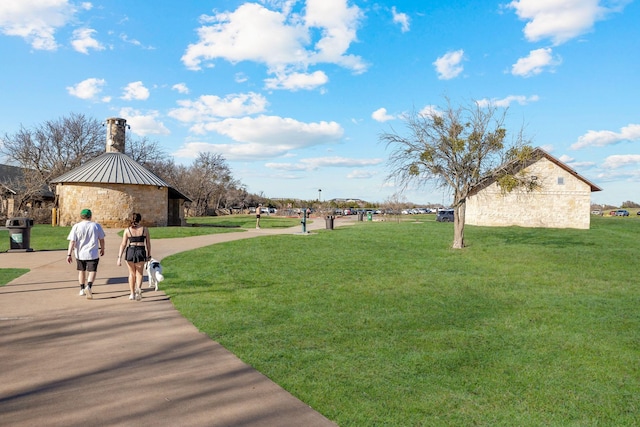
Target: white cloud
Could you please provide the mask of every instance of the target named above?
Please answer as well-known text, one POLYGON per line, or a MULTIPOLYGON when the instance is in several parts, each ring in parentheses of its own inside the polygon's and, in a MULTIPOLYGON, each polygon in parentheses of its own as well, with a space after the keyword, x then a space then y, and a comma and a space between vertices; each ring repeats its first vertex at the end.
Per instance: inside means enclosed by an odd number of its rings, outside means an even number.
POLYGON ((343 130, 336 122, 303 123, 293 119, 274 116, 259 116, 255 118, 246 117, 242 118, 228 118, 220 121, 199 125, 202 132, 206 131, 215 132, 229 138, 233 141, 229 143, 212 144, 204 142, 194 142, 186 144, 174 154, 179 157, 190 158, 195 157, 199 151, 209 151, 222 153, 228 160, 246 160, 288 155, 293 150, 318 145, 337 142, 342 138, 343 130))
POLYGON ((302 26, 286 25, 286 16, 278 12, 271 11, 256 3, 245 3, 233 12, 221 13, 211 17, 202 17, 204 21, 214 25, 204 25, 197 30, 199 38, 197 43, 189 45, 181 60, 188 69, 199 70, 202 62, 222 58, 234 63, 246 60, 260 62, 272 66, 304 60, 305 56, 300 49, 302 41, 307 37, 302 26))
POLYGON ((141 81, 137 81, 129 83, 124 89, 124 92, 121 98, 125 100, 145 100, 149 98, 150 94, 149 90, 147 89, 141 81))
POLYGON ((104 50, 105 48, 100 42, 93 38, 93 34, 97 31, 89 28, 82 28, 74 30, 73 35, 73 39, 71 43, 74 49, 79 52, 85 54, 89 54, 88 49, 100 50, 104 50))
POLYGON ((404 34, 404 32, 408 32, 410 28, 410 23, 409 25, 410 20, 407 14, 403 13, 398 13, 395 6, 392 7, 393 22, 401 25, 401 30, 404 34))
POLYGON ((321 71, 316 71, 312 73, 298 73, 296 72, 288 74, 284 73, 277 73, 276 77, 274 78, 265 79, 266 89, 285 89, 295 91, 301 89, 310 90, 323 85, 327 83, 329 79, 325 73, 321 71))
POLYGON ((177 83, 172 86, 172 90, 174 90, 182 94, 187 94, 189 93, 189 89, 185 83, 177 83))
POLYGON ((595 22, 603 19, 612 12, 620 11, 631 0, 618 0, 611 2, 611 7, 601 6, 602 1, 598 0, 514 0, 507 6, 515 10, 520 19, 528 21, 524 29, 524 33, 527 40, 534 42, 544 39, 550 39, 556 46, 592 30, 595 22))
POLYGON ((395 116, 394 116, 387 114, 387 112, 386 108, 379 108, 379 109, 373 112, 371 116, 373 119, 379 122, 384 122, 395 119, 395 116))
POLYGON ((384 162, 384 159, 355 159, 340 157, 322 157, 320 158, 312 158, 302 159, 297 163, 267 163, 265 166, 271 169, 277 170, 294 171, 309 171, 316 170, 320 168, 331 167, 352 167, 375 166, 384 162))
MULTIPOLYGON (((265 64, 269 74, 276 74, 276 78, 266 82, 278 88, 293 89, 300 87, 280 82, 293 82, 296 78, 292 80, 282 77, 283 74, 305 74, 309 66, 323 63, 336 64, 358 73, 365 72, 366 66, 360 57, 347 54, 347 50, 356 39, 356 30, 362 17, 360 9, 355 6, 348 6, 346 0, 307 0, 304 8, 299 14, 291 11, 296 2, 269 2, 274 6, 280 7, 281 11, 271 10, 257 3, 245 3, 232 12, 218 13, 213 16, 204 16, 200 19, 203 24, 198 30, 198 41, 188 46, 182 58, 184 65, 191 70, 200 70, 204 64, 219 58, 235 63, 243 61, 252 61, 265 64)), ((315 72, 312 79, 316 84, 323 75, 315 72)), ((305 78, 305 84, 310 83, 305 78)))
POLYGON ((168 115, 182 122, 202 124, 200 123, 217 120, 220 118, 235 117, 264 112, 267 105, 267 101, 262 94, 252 92, 243 94, 231 94, 223 98, 213 95, 203 95, 193 101, 189 100, 182 100, 177 102, 180 107, 170 111, 168 115))
POLYGON ((552 154, 555 150, 553 144, 544 144, 539 147, 548 153, 552 154))
POLYGON ((152 110, 145 113, 144 114, 138 110, 130 108, 122 108, 119 113, 119 117, 125 118, 127 120, 127 124, 130 125, 132 133, 143 136, 152 134, 155 135, 167 135, 171 133, 162 122, 158 120, 159 112, 152 110))
POLYGON ((490 105, 495 107, 506 108, 510 106, 514 102, 520 105, 526 105, 530 103, 539 101, 539 96, 535 95, 527 97, 522 95, 510 95, 504 98, 500 99, 494 98, 490 100, 485 98, 476 102, 481 107, 486 107, 490 105))
POLYGON ((594 167, 597 165, 593 162, 589 161, 581 161, 583 162, 576 161, 576 159, 568 155, 564 154, 559 157, 559 160, 575 170, 578 169, 589 169, 594 167))
POLYGON ((268 145, 278 145, 289 149, 305 147, 331 142, 336 142, 343 136, 343 130, 337 122, 325 122, 307 123, 288 118, 261 115, 255 118, 248 117, 238 118, 229 118, 221 121, 211 122, 203 125, 203 129, 207 131, 213 131, 229 137, 238 142, 257 143, 268 145))
POLYGON ((240 73, 236 73, 234 77, 234 81, 238 83, 243 83, 249 80, 249 78, 245 73, 239 72, 240 73))
POLYGON ((577 150, 589 147, 602 147, 615 144, 624 141, 636 141, 640 140, 640 124, 630 124, 620 129, 620 132, 616 132, 605 130, 597 131, 589 130, 586 134, 579 137, 577 142, 571 145, 571 149, 577 150))
POLYGON ((346 175, 347 179, 367 179, 372 178, 376 174, 370 171, 360 170, 354 170, 348 174, 346 175))
POLYGON ((530 51, 529 56, 519 59, 512 67, 512 74, 517 76, 528 77, 539 74, 547 67, 551 68, 561 63, 561 61, 559 57, 554 58, 552 54, 552 48, 542 48, 530 51))
MULTIPOLYGON (((69 94, 79 98, 88 100, 96 98, 98 94, 102 91, 103 86, 105 86, 106 82, 104 79, 90 78, 71 86, 66 88, 69 94)), ((105 100, 110 100, 110 97, 105 100)))
POLYGON ((457 77, 463 70, 462 64, 460 65, 464 58, 464 52, 461 48, 460 50, 449 52, 437 59, 433 64, 435 67, 438 74, 438 79, 443 80, 448 80, 457 77))
POLYGON ((123 33, 124 34, 120 34, 119 38, 124 42, 146 50, 152 50, 156 49, 152 46, 150 45, 144 46, 143 43, 138 40, 133 38, 129 38, 129 36, 128 35, 123 33))
POLYGON ((440 111, 438 109, 435 105, 428 105, 424 107, 418 112, 418 115, 425 117, 440 116, 442 116, 443 113, 440 111))
POLYGON ((68 0, 22 0, 18 1, 6 0, 0 2, 0 32, 6 35, 21 37, 35 49, 40 50, 55 50, 59 47, 54 37, 56 30, 68 24, 73 18, 77 10, 68 0))
POLYGON ((230 161, 244 161, 261 159, 281 155, 287 148, 263 146, 259 144, 214 144, 206 142, 188 142, 176 151, 170 154, 174 157, 189 159, 193 159, 197 157, 199 152, 209 152, 221 154, 226 159, 230 161))
POLYGON ((570 161, 566 162, 571 168, 575 170, 580 169, 584 170, 586 169, 590 169, 596 167, 596 166, 595 162, 583 161, 584 162, 573 161, 570 161))
POLYGON ((630 166, 640 166, 640 155, 631 154, 629 155, 613 155, 606 158, 602 165, 603 168, 608 169, 616 169, 621 167, 630 166))

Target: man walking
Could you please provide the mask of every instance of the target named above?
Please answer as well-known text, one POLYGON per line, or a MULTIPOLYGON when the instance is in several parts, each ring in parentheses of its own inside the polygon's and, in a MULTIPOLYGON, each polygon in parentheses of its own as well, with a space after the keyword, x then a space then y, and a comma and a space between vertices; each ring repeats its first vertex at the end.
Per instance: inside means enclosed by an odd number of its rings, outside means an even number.
POLYGON ((97 271, 100 256, 104 256, 105 248, 105 234, 100 224, 92 221, 92 211, 84 208, 81 212, 81 221, 73 226, 67 238, 69 244, 67 254, 67 263, 71 264, 72 260, 72 253, 75 253, 78 273, 78 279, 80 287, 80 296, 86 295, 87 299, 92 299, 92 287, 97 271))
POLYGON ((256 229, 260 229, 260 220, 262 208, 262 204, 258 204, 258 206, 256 209, 256 229))

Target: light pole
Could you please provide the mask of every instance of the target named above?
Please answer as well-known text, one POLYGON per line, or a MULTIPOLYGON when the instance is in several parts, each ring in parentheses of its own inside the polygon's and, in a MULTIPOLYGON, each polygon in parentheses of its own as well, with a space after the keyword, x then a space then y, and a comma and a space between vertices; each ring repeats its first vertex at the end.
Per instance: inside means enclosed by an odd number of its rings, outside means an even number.
POLYGON ((319 189, 318 190, 318 200, 320 203, 321 199, 321 191, 323 190, 319 189))

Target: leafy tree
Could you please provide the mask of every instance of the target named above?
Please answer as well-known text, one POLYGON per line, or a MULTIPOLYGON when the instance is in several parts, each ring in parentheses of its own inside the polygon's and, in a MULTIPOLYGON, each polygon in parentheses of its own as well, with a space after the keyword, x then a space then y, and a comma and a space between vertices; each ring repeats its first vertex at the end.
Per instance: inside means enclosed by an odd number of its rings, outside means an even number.
POLYGON ((506 110, 500 110, 493 105, 483 106, 476 102, 460 107, 453 107, 448 99, 446 108, 427 112, 413 112, 405 115, 404 120, 408 131, 405 136, 393 131, 381 134, 379 139, 392 149, 389 161, 391 171, 387 180, 395 180, 404 191, 410 184, 424 185, 429 182, 450 190, 453 197, 453 207, 455 211, 453 248, 464 248, 465 202, 470 193, 488 177, 496 178, 504 191, 512 191, 518 188, 533 188, 536 184, 526 176, 515 174, 510 170, 498 167, 508 161, 517 160, 525 161, 532 150, 524 141, 522 129, 507 143, 507 131, 505 127, 506 110))

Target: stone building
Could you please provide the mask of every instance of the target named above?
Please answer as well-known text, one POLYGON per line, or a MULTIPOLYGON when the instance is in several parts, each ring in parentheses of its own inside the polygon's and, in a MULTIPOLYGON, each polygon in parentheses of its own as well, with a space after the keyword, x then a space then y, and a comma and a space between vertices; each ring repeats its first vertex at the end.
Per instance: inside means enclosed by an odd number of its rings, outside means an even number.
MULTIPOLYGON (((513 170, 512 173, 523 173, 539 185, 532 191, 515 190, 511 192, 502 192, 495 179, 489 179, 475 190, 467 199, 466 206, 465 223, 469 225, 488 226, 509 226, 588 229, 590 224, 591 193, 602 189, 590 182, 565 164, 540 148, 536 148, 531 159, 518 170, 513 170)), ((502 166, 509 168, 508 164, 502 166)))
POLYGON ((51 181, 51 185, 55 186, 56 202, 56 219, 58 224, 64 226, 71 225, 79 221, 79 214, 82 209, 89 208, 93 213, 93 219, 108 228, 118 228, 128 226, 132 212, 141 212, 143 226, 179 226, 185 224, 185 206, 190 200, 163 180, 136 162, 124 153, 125 143, 126 120, 121 118, 108 118, 106 122, 107 131, 106 152, 81 166, 58 177, 51 181))

